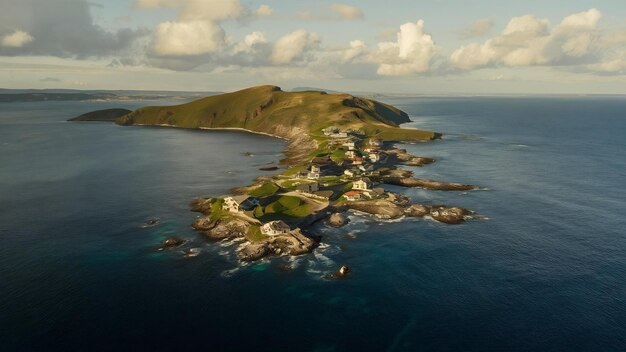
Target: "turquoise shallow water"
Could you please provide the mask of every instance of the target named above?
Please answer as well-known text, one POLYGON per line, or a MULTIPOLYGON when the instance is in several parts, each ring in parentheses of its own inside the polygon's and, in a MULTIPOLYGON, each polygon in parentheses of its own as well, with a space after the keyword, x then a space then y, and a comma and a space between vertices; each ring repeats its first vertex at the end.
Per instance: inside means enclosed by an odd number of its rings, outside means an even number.
POLYGON ((86 111, 113 106, 139 107, 144 102, 114 103, 59 102, 0 105, 0 350, 179 350, 185 348, 221 350, 316 351, 486 351, 621 351, 626 349, 626 190, 626 99, 614 97, 538 98, 471 97, 425 98, 387 99, 411 115, 414 126, 444 132, 444 139, 433 143, 402 146, 416 154, 435 157, 437 163, 413 171, 424 177, 476 184, 486 190, 459 193, 398 189, 417 201, 466 206, 491 218, 454 227, 422 219, 380 224, 353 215, 351 224, 340 230, 317 227, 325 245, 310 255, 273 260, 240 267, 231 253, 238 243, 214 243, 197 236, 189 227, 195 216, 186 206, 194 196, 221 194, 258 176, 260 165, 279 160, 283 142, 261 136, 155 128, 120 127, 105 123, 68 123, 63 120, 86 111), (179 251, 155 252, 160 240, 177 234, 202 251, 198 257, 185 259, 179 251), (323 277, 343 263, 354 268, 348 280, 333 281, 323 277), (145 218, 160 217, 163 224, 148 230, 137 227, 145 218), (250 150, 255 157, 241 155, 250 150))

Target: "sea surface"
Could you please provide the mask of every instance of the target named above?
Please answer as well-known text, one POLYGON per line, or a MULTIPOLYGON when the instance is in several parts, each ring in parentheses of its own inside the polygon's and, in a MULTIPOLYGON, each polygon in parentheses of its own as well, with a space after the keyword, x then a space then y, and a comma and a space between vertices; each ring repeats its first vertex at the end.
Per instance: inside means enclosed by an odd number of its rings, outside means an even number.
POLYGON ((404 193, 417 202, 442 203, 470 208, 490 219, 454 226, 423 219, 379 223, 352 214, 349 226, 338 230, 319 225, 313 229, 323 236, 323 246, 310 255, 262 261, 242 267, 233 254, 238 242, 211 242, 189 229, 196 215, 187 209, 191 198, 223 194, 265 173, 257 169, 278 162, 285 144, 279 140, 253 134, 142 127, 122 127, 107 123, 70 123, 66 119, 91 110, 113 107, 135 108, 147 104, 169 104, 173 101, 1 103, 0 108, 0 351, 603 351, 626 351, 626 97, 579 97, 431 97, 383 99, 408 112, 414 122, 406 125, 445 133, 442 141, 401 146, 412 153, 437 158, 437 163, 413 170, 422 177, 479 185, 480 191, 448 192, 387 187, 404 193), (173 234, 188 240, 181 250, 157 251, 160 242, 173 234), (345 280, 329 280, 327 275, 345 263, 354 270, 345 280), (143 230, 139 225, 152 216, 161 218, 161 225, 143 230), (182 249, 201 248, 200 256, 184 259, 182 249))

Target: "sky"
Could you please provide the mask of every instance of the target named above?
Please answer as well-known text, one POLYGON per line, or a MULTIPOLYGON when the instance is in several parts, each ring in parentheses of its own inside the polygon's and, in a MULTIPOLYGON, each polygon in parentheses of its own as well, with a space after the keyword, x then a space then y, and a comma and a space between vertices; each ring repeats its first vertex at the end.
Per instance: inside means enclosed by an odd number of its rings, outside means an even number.
POLYGON ((201 91, 230 91, 256 85, 273 84, 288 89, 296 87, 316 87, 334 90, 389 93, 426 94, 626 94, 626 0, 529 0, 521 1, 465 0, 310 1, 280 0, 0 0, 0 88, 123 89, 201 91))

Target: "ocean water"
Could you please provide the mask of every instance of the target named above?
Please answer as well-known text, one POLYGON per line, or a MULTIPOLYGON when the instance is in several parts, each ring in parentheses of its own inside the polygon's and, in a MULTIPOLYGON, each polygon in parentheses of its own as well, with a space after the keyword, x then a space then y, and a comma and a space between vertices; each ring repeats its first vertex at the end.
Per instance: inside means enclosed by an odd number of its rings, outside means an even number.
POLYGON ((481 190, 457 193, 388 187, 421 202, 464 206, 490 218, 454 226, 421 219, 379 223, 352 214, 350 225, 338 230, 318 225, 314 230, 323 235, 323 246, 311 254, 240 266, 232 254, 237 242, 211 242, 194 233, 189 227, 195 216, 186 205, 195 196, 219 195, 264 173, 257 168, 279 161, 284 142, 252 134, 119 126, 106 123, 69 123, 64 120, 86 111, 110 107, 137 108, 146 102, 56 102, 0 104, 0 351, 85 351, 138 350, 169 351, 189 349, 229 351, 626 351, 626 97, 424 97, 386 99, 412 116, 411 126, 444 132, 444 140, 403 146, 412 153, 437 158, 436 164, 413 169, 419 176, 478 185, 481 190), (183 248, 201 248, 200 256, 184 259, 181 251, 156 252, 159 241, 173 234, 189 240, 183 248), (344 263, 354 270, 345 280, 328 280, 326 275, 344 263), (147 230, 137 227, 149 217, 160 217, 162 225, 147 230))

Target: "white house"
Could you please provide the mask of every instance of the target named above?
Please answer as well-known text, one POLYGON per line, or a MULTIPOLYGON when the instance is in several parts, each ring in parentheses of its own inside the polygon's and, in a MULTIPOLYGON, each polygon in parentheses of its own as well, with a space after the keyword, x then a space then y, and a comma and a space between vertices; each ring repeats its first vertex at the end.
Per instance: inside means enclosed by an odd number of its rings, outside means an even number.
POLYGON ((370 145, 373 146, 379 146, 381 145, 381 141, 379 140, 374 139, 370 139, 369 142, 370 145))
POLYGON ((224 197, 224 202, 222 206, 222 209, 229 212, 239 212, 239 202, 238 202, 232 197, 224 197))
POLYGON ((237 196, 229 196, 224 198, 224 202, 222 208, 223 210, 231 212, 235 212, 246 211, 254 209, 255 207, 259 205, 259 201, 255 197, 251 197, 246 195, 241 195, 237 196))
POLYGON ((361 199, 361 194, 358 192, 354 191, 350 191, 346 193, 345 192, 344 196, 347 201, 355 201, 361 199))
POLYGON ((356 147, 356 143, 352 141, 351 142, 347 142, 342 145, 346 147, 350 150, 354 150, 356 147))
POLYGON ((353 159, 356 155, 355 151, 351 150, 345 152, 345 157, 349 159, 353 159))
POLYGON ((368 157, 370 160, 370 161, 374 162, 374 163, 379 161, 380 159, 379 155, 376 153, 370 153, 369 152, 368 157))
POLYGON ((329 136, 329 137, 334 138, 338 138, 336 139, 343 138, 347 138, 348 136, 349 135, 345 132, 337 132, 339 133, 334 133, 329 136))
POLYGON ((319 166, 315 165, 311 165, 309 173, 307 174, 307 178, 310 179, 316 180, 320 178, 321 170, 319 166))
POLYGON ((264 234, 272 236, 289 233, 292 229, 286 223, 281 220, 276 220, 278 221, 272 221, 265 224, 261 226, 261 232, 264 234))
POLYGON ((352 189, 355 190, 361 190, 365 191, 370 189, 372 185, 372 183, 369 178, 365 177, 364 177, 360 179, 354 182, 353 181, 352 189))

